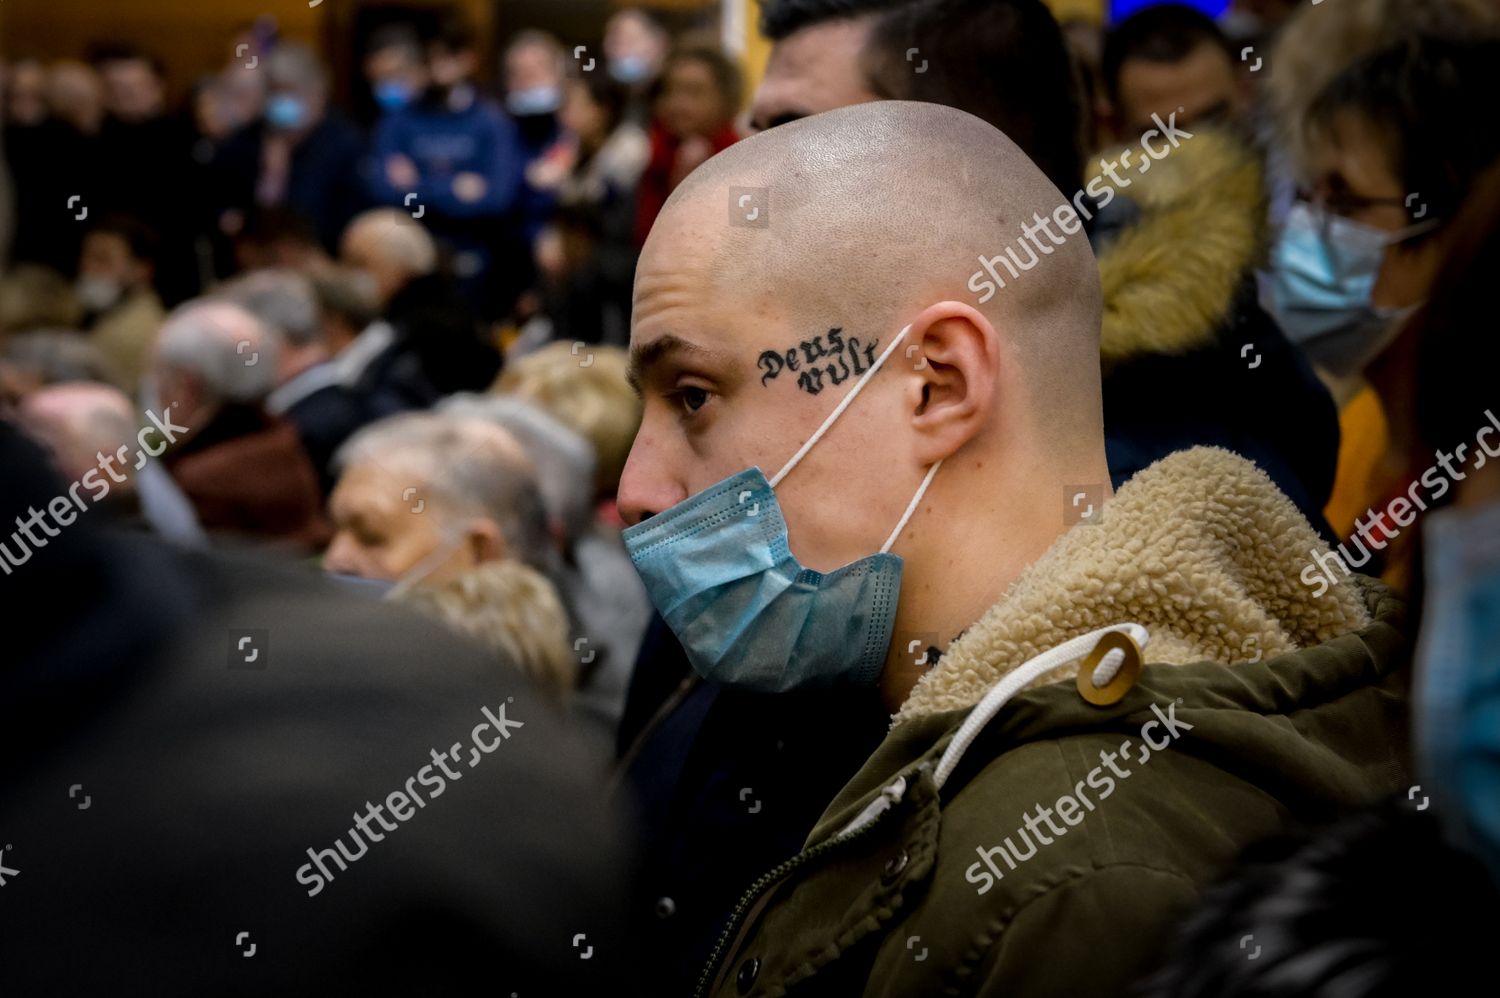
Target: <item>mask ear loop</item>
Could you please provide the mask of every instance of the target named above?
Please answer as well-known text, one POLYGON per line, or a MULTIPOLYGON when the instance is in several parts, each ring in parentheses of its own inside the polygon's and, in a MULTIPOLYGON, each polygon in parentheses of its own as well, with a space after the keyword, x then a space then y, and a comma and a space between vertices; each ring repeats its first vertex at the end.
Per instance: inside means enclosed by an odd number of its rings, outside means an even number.
POLYGON ((898 334, 876 360, 869 370, 864 373, 817 430, 770 480, 769 485, 774 488, 822 437, 835 421, 852 402, 869 380, 878 370, 911 329, 911 325, 907 324, 898 334))
POLYGON ((398 599, 432 574, 461 547, 465 539, 462 533, 450 530, 440 532, 440 543, 432 552, 420 559, 399 578, 387 592, 386 599, 398 599))
POLYGON ((941 458, 931 466, 914 496, 894 529, 880 549, 881 554, 887 553, 901 533, 918 506, 942 462, 941 458))

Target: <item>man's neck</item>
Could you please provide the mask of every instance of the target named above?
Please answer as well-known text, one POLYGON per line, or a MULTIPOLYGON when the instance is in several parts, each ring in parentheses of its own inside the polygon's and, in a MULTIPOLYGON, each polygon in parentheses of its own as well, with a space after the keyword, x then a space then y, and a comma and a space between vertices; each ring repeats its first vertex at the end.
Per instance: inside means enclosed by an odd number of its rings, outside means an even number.
POLYGON ((1111 494, 1107 467, 1101 455, 1094 471, 1057 472, 1049 467, 1004 475, 999 479, 981 479, 977 474, 947 483, 948 488, 928 502, 907 529, 915 545, 905 552, 900 600, 893 634, 879 686, 886 707, 894 714, 919 680, 934 665, 928 647, 943 650, 985 613, 1027 569, 1069 529, 1064 492, 1078 482, 1096 482, 1102 498, 1111 494), (993 497, 975 503, 972 497, 993 497))

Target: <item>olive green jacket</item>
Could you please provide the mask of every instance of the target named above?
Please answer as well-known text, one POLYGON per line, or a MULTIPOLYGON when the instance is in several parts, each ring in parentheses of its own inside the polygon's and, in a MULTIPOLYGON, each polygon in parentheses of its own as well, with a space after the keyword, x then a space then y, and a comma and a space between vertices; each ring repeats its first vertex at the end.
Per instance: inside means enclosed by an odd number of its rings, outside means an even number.
POLYGON ((747 890, 700 984, 700 995, 1004 995, 1010 998, 1122 994, 1157 957, 1172 926, 1248 844, 1393 792, 1408 784, 1405 660, 1400 601, 1377 583, 1354 575, 1316 599, 1298 573, 1325 545, 1257 468, 1224 450, 1201 448, 1172 455, 1136 476, 1105 507, 1102 521, 1072 528, 954 643, 911 693, 887 739, 824 814, 801 853, 747 890), (1004 677, 1038 654, 1103 626, 1138 623, 1149 633, 1140 677, 1119 702, 1101 708, 1083 700, 1075 683, 1077 663, 1039 678, 984 723, 972 743, 953 748, 939 788, 940 763, 972 708, 1004 677))

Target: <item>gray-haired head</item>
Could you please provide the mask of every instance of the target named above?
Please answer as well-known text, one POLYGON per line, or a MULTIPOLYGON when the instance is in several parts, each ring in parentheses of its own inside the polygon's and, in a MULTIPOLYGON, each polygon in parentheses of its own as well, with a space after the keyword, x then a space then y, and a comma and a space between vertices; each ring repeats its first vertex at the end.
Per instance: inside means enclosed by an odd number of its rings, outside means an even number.
POLYGON ((321 329, 319 303, 311 280, 297 271, 279 268, 253 271, 226 282, 214 289, 212 297, 239 305, 258 319, 268 330, 280 336, 292 347, 311 346, 320 339, 321 329))
POLYGON ((392 416, 358 431, 338 450, 333 463, 339 473, 368 462, 399 476, 430 498, 427 511, 445 534, 456 532, 460 518, 478 515, 494 520, 504 539, 507 553, 552 576, 558 567, 558 552, 547 529, 547 516, 533 464, 523 445, 504 429, 488 420, 446 413, 418 412, 392 416))
POLYGON ((437 247, 427 229, 407 212, 393 208, 376 208, 358 215, 347 226, 341 238, 341 258, 346 265, 368 272, 374 280, 379 301, 384 304, 410 280, 433 272, 438 264, 437 247))
POLYGON ((71 330, 37 330, 8 337, 0 354, 0 360, 24 369, 44 385, 74 382, 112 382, 113 376, 109 362, 85 334, 71 330))
POLYGON ((179 377, 188 378, 206 403, 257 403, 275 386, 277 342, 255 316, 242 307, 227 301, 196 299, 176 308, 166 319, 154 347, 154 361, 159 381, 179 377))
POLYGON ((585 438, 534 404, 518 397, 465 394, 451 397, 439 405, 439 412, 492 421, 510 432, 526 450, 537 472, 538 483, 549 519, 560 531, 569 547, 587 530, 593 519, 592 503, 595 459, 592 447, 585 438))

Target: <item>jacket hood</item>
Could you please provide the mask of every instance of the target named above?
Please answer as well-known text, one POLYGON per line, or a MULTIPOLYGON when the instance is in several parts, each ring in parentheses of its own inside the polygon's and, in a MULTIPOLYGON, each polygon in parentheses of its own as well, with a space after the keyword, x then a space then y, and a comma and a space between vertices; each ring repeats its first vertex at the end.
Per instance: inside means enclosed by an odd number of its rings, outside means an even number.
MULTIPOLYGON (((1200 447, 1172 454, 1139 473, 1108 500, 1096 522, 1074 526, 1020 576, 993 606, 951 644, 930 672, 923 676, 895 716, 896 725, 936 714, 973 707, 1000 679, 1033 657, 1091 630, 1127 622, 1142 624, 1150 631, 1148 663, 1174 665, 1259 661, 1323 643, 1370 624, 1370 613, 1355 585, 1334 586, 1318 598, 1300 578, 1301 569, 1328 547, 1291 502, 1256 465, 1224 449, 1200 447)), ((1076 677, 1076 663, 1031 682, 1030 688, 1076 677)))
MULTIPOLYGON (((1261 253, 1267 229, 1262 165, 1252 148, 1231 133, 1201 128, 1142 173, 1126 170, 1128 185, 1118 195, 1130 200, 1140 212, 1136 222, 1098 252, 1103 301, 1101 355, 1105 368, 1138 355, 1186 353, 1210 344, 1233 308, 1236 292, 1261 253)), ((1089 180, 1102 176, 1098 159, 1091 165, 1089 180)))

